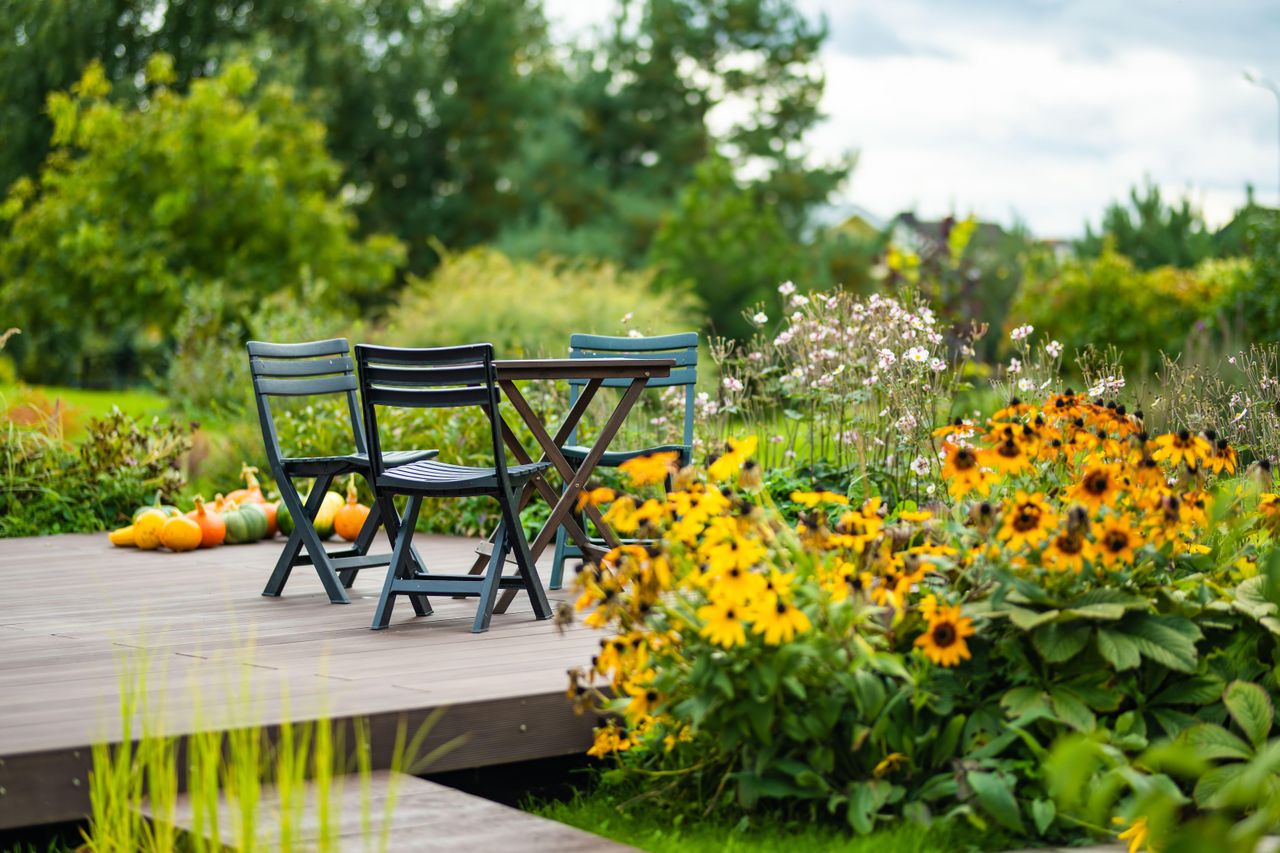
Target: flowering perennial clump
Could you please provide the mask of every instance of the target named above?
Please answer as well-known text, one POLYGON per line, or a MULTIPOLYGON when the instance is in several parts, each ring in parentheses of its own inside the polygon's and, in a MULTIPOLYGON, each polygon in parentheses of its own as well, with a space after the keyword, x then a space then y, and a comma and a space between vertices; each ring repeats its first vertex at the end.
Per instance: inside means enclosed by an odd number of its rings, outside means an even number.
MULTIPOLYGON (((586 624, 607 632, 591 662, 570 673, 570 695, 580 710, 606 711, 591 751, 646 779, 656 772, 672 795, 699 798, 708 807, 750 808, 763 799, 789 804, 818 800, 861 833, 896 815, 958 814, 1050 840, 1071 837, 1084 817, 1055 817, 1042 763, 1054 741, 1065 734, 1107 732, 1119 761, 1161 739, 1195 745, 1200 719, 1213 719, 1227 681, 1260 676, 1253 657, 1270 654, 1280 630, 1280 603, 1265 602, 1266 567, 1280 528, 1280 500, 1264 459, 1245 467, 1235 447, 1213 431, 1148 435, 1142 412, 1067 391, 1031 403, 1013 399, 988 418, 958 419, 930 432, 947 498, 922 505, 854 492, 798 491, 788 495, 793 515, 786 518, 762 489, 756 438, 729 442, 702 467, 673 470, 675 459, 653 458, 628 464, 629 491, 593 490, 586 500, 608 504, 603 517, 630 541, 579 571, 577 609, 586 624)), ((1146 820, 1133 799, 1114 809, 1131 828, 1146 820)), ((1108 791, 1149 784, 1146 769, 1129 773, 1108 791)), ((1159 790, 1178 790, 1175 782, 1154 781, 1159 790)))

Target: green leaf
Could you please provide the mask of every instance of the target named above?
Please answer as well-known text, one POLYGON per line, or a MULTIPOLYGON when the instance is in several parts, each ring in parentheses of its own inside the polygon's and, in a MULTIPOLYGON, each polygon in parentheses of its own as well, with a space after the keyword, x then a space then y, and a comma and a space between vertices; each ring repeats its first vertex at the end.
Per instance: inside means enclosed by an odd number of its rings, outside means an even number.
POLYGON ((1064 723, 1080 732, 1087 733, 1093 731, 1096 726, 1096 718, 1092 711, 1071 691, 1062 687, 1054 687, 1050 693, 1050 701, 1057 716, 1064 723))
POLYGON ((1158 693, 1150 700, 1151 704, 1177 705, 1183 704, 1203 706, 1218 701, 1222 695, 1224 686, 1222 681, 1217 677, 1205 675, 1181 679, 1158 693))
POLYGON ((1038 833, 1043 836, 1052 824, 1056 816, 1056 808, 1053 800, 1043 799, 1036 799, 1031 802, 1030 812, 1038 833))
POLYGON ((1086 592, 1072 600, 1067 606, 1078 609, 1098 604, 1110 604, 1122 606, 1126 609, 1146 610, 1149 606, 1149 602, 1146 598, 1138 596, 1113 588, 1098 588, 1086 592))
POLYGON ((1089 625, 1049 623, 1041 626, 1032 632, 1032 641, 1042 658, 1049 663, 1061 663, 1071 659, 1083 649, 1089 638, 1092 629, 1089 625))
POLYGON ((1029 686, 1022 686, 1009 689, 1000 699, 1000 704, 1011 718, 1021 716, 1037 708, 1043 708, 1048 706, 1047 698, 1044 692, 1037 687, 1029 686))
POLYGON ((1205 773, 1198 781, 1193 792, 1193 796, 1197 804, 1202 808, 1220 808, 1228 804, 1222 795, 1227 787, 1235 780, 1244 773, 1247 765, 1240 763, 1235 763, 1214 768, 1205 773))
POLYGON ((971 771, 966 777, 983 809, 1004 827, 1014 832, 1021 833, 1025 832, 1018 805, 1013 793, 1014 777, 994 773, 971 771))
POLYGON ((1238 610, 1257 619, 1267 616, 1275 615, 1280 608, 1267 597, 1268 590, 1267 577, 1261 573, 1241 582, 1236 589, 1233 604, 1238 610))
POLYGON ((1186 728, 1179 736, 1179 741, 1195 750, 1198 756, 1206 760, 1229 759, 1247 760, 1252 757, 1253 751, 1247 743, 1231 732, 1220 726, 1210 723, 1203 723, 1186 728))
POLYGON ((1200 637, 1200 631, 1186 617, 1174 616, 1155 616, 1145 615, 1139 618, 1125 621, 1123 629, 1130 637, 1144 657, 1175 670, 1189 673, 1195 670, 1198 657, 1194 641, 1200 637))
POLYGON ((1075 618, 1109 621, 1115 621, 1124 617, 1127 608, 1117 604, 1099 603, 1078 607, 1069 608, 1062 611, 1058 621, 1068 621, 1075 618))
POLYGON ((1025 631, 1030 631, 1042 624, 1050 622, 1059 615, 1059 611, 1055 609, 1043 611, 1037 611, 1014 606, 1008 606, 1005 611, 1014 625, 1025 631))
POLYGON ((1265 741, 1273 725, 1275 713, 1274 707, 1266 691, 1259 685, 1243 681, 1235 681, 1228 685, 1223 695, 1223 702, 1232 718, 1257 749, 1265 741))
POLYGON ((1096 633, 1096 643, 1099 653, 1117 671, 1123 671, 1137 667, 1140 662, 1140 653, 1138 645, 1128 636, 1115 629, 1103 627, 1099 627, 1096 633))
POLYGON ((953 756, 964 728, 967 718, 964 714, 956 714, 950 718, 946 726, 932 744, 932 767, 938 767, 953 756))

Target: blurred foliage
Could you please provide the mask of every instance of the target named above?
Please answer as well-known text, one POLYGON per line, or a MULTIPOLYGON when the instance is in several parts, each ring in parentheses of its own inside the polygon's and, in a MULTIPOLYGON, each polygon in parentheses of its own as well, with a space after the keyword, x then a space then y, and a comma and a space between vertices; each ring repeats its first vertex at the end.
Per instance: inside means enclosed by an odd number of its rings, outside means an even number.
POLYGON ((354 238, 355 217, 335 195, 340 167, 324 153, 324 128, 308 117, 286 88, 274 85, 255 88, 255 73, 247 63, 231 63, 216 77, 194 83, 187 95, 171 90, 172 62, 158 54, 149 65, 147 109, 127 108, 108 99, 110 87, 101 65, 94 63, 70 92, 50 95, 55 147, 37 180, 20 179, 12 187, 0 213, 10 226, 9 239, 0 245, 0 292, 14 319, 25 331, 9 347, 23 376, 88 384, 120 384, 158 367, 175 351, 175 323, 200 290, 218 288, 222 323, 234 323, 262 310, 262 300, 278 291, 300 297, 307 278, 342 283, 325 307, 355 316, 382 297, 403 257, 403 246, 390 237, 354 238))
POLYGON ((1112 344, 1124 354, 1126 368, 1148 372, 1157 365, 1158 352, 1178 353, 1195 326, 1212 321, 1227 295, 1216 284, 1235 269, 1212 263, 1200 271, 1163 267, 1143 271, 1125 256, 1107 248, 1097 259, 1070 259, 1059 263, 1041 261, 1041 266, 1027 275, 1010 311, 1010 324, 1028 323, 1046 335, 1063 343, 1068 356, 1100 341, 1112 344))
POLYGON ((798 245, 789 239, 777 210, 764 203, 764 190, 737 184, 730 161, 714 156, 698 167, 692 183, 681 192, 676 207, 666 215, 653 242, 650 257, 659 271, 657 282, 668 288, 692 285, 705 301, 719 333, 744 339, 753 329, 741 312, 747 307, 765 300, 772 304, 778 282, 804 277, 805 269, 798 245))
POLYGON ((1081 257, 1094 258, 1102 256, 1108 248, 1128 257, 1139 270, 1151 270, 1164 265, 1190 269, 1215 254, 1214 236, 1206 227, 1201 213, 1192 207, 1189 198, 1183 197, 1177 204, 1165 202, 1158 186, 1148 180, 1142 188, 1131 187, 1128 205, 1113 202, 1105 211, 1098 232, 1086 223, 1085 237, 1076 243, 1076 251, 1081 257))
POLYGON ((440 266, 428 279, 411 278, 381 339, 387 343, 406 346, 441 346, 483 341, 491 342, 501 355, 565 355, 571 333, 627 334, 628 329, 653 335, 697 329, 703 320, 696 300, 680 287, 657 293, 647 272, 627 272, 608 262, 578 263, 548 258, 537 262, 513 260, 493 249, 474 249, 464 253, 444 256, 440 266))

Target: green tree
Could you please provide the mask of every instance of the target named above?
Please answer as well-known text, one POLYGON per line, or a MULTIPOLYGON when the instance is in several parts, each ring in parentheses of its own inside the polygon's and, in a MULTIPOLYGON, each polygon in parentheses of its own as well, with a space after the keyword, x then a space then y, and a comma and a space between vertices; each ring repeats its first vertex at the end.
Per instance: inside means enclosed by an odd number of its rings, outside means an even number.
POLYGON ((673 198, 696 182, 695 171, 710 156, 724 156, 757 194, 790 239, 799 241, 813 207, 825 201, 850 171, 852 159, 813 167, 803 137, 822 117, 818 107, 825 83, 817 54, 826 36, 825 24, 809 22, 791 0, 621 0, 610 30, 598 42, 576 51, 566 69, 563 87, 570 108, 551 115, 533 134, 536 152, 563 151, 574 169, 572 195, 543 191, 544 182, 533 181, 521 227, 538 231, 587 229, 592 243, 612 257, 636 264, 648 257, 652 239, 673 198), (711 122, 713 109, 742 117, 725 125, 711 122))
POLYGON ((240 322, 264 298, 279 291, 300 293, 305 282, 328 281, 330 304, 313 307, 356 314, 381 301, 405 255, 402 244, 389 236, 355 237, 356 219, 338 195, 340 168, 324 149, 324 126, 309 117, 286 86, 259 85, 248 62, 230 62, 216 77, 195 81, 186 95, 169 88, 174 76, 169 57, 157 53, 148 64, 145 110, 112 101, 103 65, 94 62, 69 92, 51 94, 47 108, 53 122, 52 148, 37 180, 18 179, 0 210, 11 232, 0 246, 0 299, 24 333, 10 344, 21 374, 42 381, 113 384, 134 379, 173 352, 172 329, 197 290, 220 288, 226 323, 240 322))
POLYGON ((237 57, 250 56, 265 79, 289 84, 327 127, 329 148, 342 167, 367 233, 390 231, 409 243, 415 268, 423 270, 435 261, 426 242, 433 237, 448 245, 467 245, 491 239, 520 202, 516 187, 502 177, 519 150, 532 114, 557 108, 540 87, 539 76, 553 64, 538 0, 491 0, 454 3, 432 0, 13 0, 0 8, 0 192, 22 175, 33 175, 46 154, 52 126, 43 108, 48 94, 71 86, 91 60, 100 62, 118 100, 140 104, 148 93, 134 84, 151 56, 163 52, 172 57, 175 89, 183 89, 237 57))
POLYGON ((1077 253, 1086 257, 1101 257, 1108 242, 1114 250, 1130 258, 1139 269, 1148 270, 1167 265, 1187 269, 1214 255, 1214 238, 1205 226, 1202 216, 1185 196, 1177 205, 1165 203, 1159 188, 1148 180, 1143 188, 1134 187, 1130 191, 1129 206, 1114 202, 1107 208, 1097 233, 1087 223, 1085 237, 1076 244, 1077 253))
POLYGON ((724 158, 711 156, 696 169, 693 181, 681 193, 676 206, 664 219, 653 242, 651 260, 658 269, 657 285, 671 287, 693 284, 717 333, 745 338, 751 327, 741 312, 759 302, 775 306, 777 284, 790 278, 801 278, 807 266, 800 247, 789 236, 773 208, 764 201, 764 192, 759 186, 743 186, 735 179, 731 163, 724 158))

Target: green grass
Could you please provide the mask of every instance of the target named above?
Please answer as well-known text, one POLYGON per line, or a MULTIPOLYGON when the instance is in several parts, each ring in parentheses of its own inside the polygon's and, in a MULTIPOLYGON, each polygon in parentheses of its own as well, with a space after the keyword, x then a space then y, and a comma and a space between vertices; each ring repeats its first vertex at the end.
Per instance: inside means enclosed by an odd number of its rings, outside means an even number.
POLYGON ((620 812, 617 799, 600 791, 563 802, 532 803, 525 807, 531 812, 654 853, 804 853, 826 851, 850 853, 924 853, 973 849, 1002 849, 1009 846, 994 834, 984 839, 966 825, 939 822, 928 828, 908 821, 864 837, 836 824, 817 823, 806 820, 781 820, 765 816, 733 822, 715 818, 673 818, 639 804, 620 812))
POLYGON ((170 408, 168 400, 160 394, 145 389, 113 390, 101 390, 51 386, 35 386, 8 384, 0 384, 0 412, 8 412, 13 408, 23 408, 33 404, 45 412, 58 402, 65 413, 64 424, 67 439, 75 439, 83 432, 90 419, 108 414, 113 406, 118 406, 124 413, 137 417, 165 414, 170 408))

